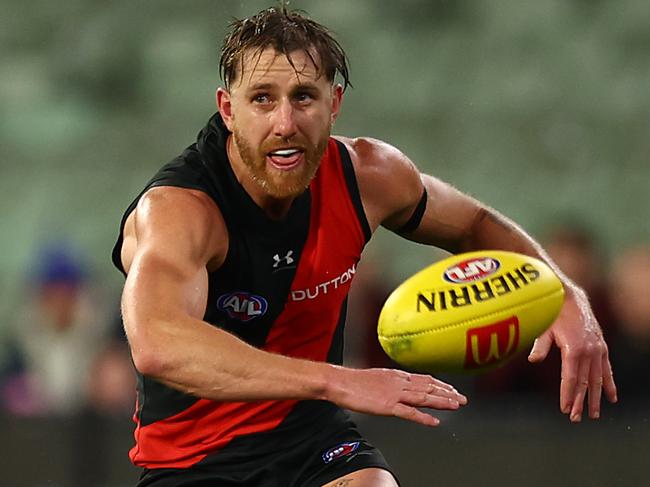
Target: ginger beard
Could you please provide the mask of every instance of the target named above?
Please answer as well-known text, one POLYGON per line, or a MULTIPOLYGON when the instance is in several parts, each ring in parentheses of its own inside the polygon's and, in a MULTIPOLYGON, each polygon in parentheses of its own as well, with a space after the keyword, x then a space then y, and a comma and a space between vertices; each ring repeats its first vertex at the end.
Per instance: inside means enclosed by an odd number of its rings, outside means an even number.
POLYGON ((264 141, 257 150, 249 143, 237 127, 237 123, 233 119, 233 139, 242 160, 248 169, 252 179, 269 195, 276 198, 296 197, 305 190, 314 176, 319 166, 327 145, 330 134, 330 127, 326 128, 315 145, 297 135, 286 141, 277 138, 264 141), (277 168, 268 160, 270 152, 287 147, 300 148, 302 160, 297 163, 295 167, 284 169, 277 168))

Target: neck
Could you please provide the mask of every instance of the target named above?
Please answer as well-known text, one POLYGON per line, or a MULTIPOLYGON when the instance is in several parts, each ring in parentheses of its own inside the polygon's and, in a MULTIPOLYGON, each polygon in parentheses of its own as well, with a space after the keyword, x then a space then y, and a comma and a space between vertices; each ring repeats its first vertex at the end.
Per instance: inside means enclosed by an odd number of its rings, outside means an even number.
POLYGON ((295 198, 295 197, 279 199, 268 196, 263 202, 253 199, 264 212, 267 216, 273 220, 280 220, 286 217, 295 198))
POLYGON ((280 220, 286 216, 295 198, 294 196, 282 198, 274 197, 266 192, 262 186, 257 182, 253 178, 248 167, 244 162, 231 135, 229 135, 226 143, 227 155, 236 178, 241 185, 257 206, 261 208, 268 217, 274 220, 280 220))

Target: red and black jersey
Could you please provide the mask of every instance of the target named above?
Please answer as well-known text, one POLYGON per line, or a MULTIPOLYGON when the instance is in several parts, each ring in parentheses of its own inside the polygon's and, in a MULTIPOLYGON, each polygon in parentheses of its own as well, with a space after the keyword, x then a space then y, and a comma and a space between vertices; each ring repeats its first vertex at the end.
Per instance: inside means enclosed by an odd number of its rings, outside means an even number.
MULTIPOLYGON (((295 199, 286 217, 280 221, 271 220, 253 201, 236 179, 227 157, 225 147, 228 131, 217 113, 199 134, 198 140, 156 174, 126 211, 113 255, 114 264, 124 273, 120 257, 124 222, 146 190, 156 186, 176 186, 203 191, 214 200, 224 217, 229 237, 229 249, 222 267, 209 275, 208 303, 204 319, 261 349, 288 356, 341 364, 347 293, 362 251, 371 234, 363 209, 350 156, 343 144, 331 138, 316 174, 306 191, 295 199)), ((136 415, 136 446, 129 452, 133 463, 148 468, 186 468, 220 455, 228 456, 231 449, 244 455, 252 449, 275 448, 274 442, 286 432, 300 431, 303 426, 317 422, 325 423, 340 412, 335 405, 322 401, 279 400, 250 402, 216 402, 181 393, 149 377, 139 375, 136 415)))

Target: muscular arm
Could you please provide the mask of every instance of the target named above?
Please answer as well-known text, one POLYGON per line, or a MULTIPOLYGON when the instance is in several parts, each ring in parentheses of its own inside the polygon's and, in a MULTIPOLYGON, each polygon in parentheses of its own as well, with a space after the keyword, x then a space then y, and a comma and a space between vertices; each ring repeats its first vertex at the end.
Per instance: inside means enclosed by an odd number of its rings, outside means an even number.
POLYGON ((284 398, 317 398, 325 395, 326 373, 310 362, 293 360, 255 349, 230 334, 203 321, 207 297, 207 266, 220 264, 226 256, 227 242, 225 226, 215 205, 202 193, 175 188, 156 188, 148 192, 130 217, 125 229, 125 244, 122 257, 128 273, 123 295, 122 306, 125 324, 135 364, 139 371, 175 388, 200 397, 218 400, 246 400, 284 398))
POLYGON ((227 251, 226 227, 215 204, 203 193, 184 189, 164 187, 149 190, 126 223, 122 258, 127 274, 122 303, 125 326, 136 368, 143 374, 152 377, 173 388, 204 398, 223 401, 278 399, 326 399, 348 408, 374 414, 394 415, 429 425, 438 424, 436 419, 417 410, 416 406, 455 409, 464 398, 449 386, 430 377, 385 370, 356 370, 281 356, 254 348, 230 334, 203 321, 208 291, 208 270, 221 266, 227 251))
POLYGON ((617 398, 606 344, 584 291, 567 278, 536 241, 521 228, 503 215, 434 177, 419 173, 411 161, 399 151, 378 141, 347 141, 352 146, 365 209, 374 228, 380 224, 395 232, 406 222, 415 209, 424 188, 428 193, 426 210, 418 228, 403 236, 414 241, 437 246, 453 253, 484 249, 502 249, 534 256, 546 262, 558 274, 564 285, 566 293, 565 303, 558 318, 552 327, 536 341, 528 359, 533 362, 544 360, 553 342, 560 348, 562 356, 562 378, 560 394, 560 408, 573 422, 581 421, 584 399, 589 391, 588 410, 592 419, 600 416, 601 389, 610 401, 615 402, 617 398))

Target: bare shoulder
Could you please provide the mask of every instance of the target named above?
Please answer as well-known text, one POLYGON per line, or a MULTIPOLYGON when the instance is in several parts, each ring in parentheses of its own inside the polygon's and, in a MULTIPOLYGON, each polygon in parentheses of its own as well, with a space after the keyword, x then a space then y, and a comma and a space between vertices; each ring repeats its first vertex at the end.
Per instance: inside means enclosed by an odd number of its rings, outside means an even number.
POLYGON ((140 199, 136 208, 127 218, 124 229, 124 242, 122 248, 122 261, 127 272, 136 253, 149 252, 160 253, 164 252, 175 253, 195 262, 203 262, 210 268, 218 268, 225 258, 228 246, 227 229, 220 211, 215 203, 206 193, 197 190, 167 186, 150 188, 140 199))
POLYGON ((357 177, 375 177, 389 179, 398 175, 400 179, 409 178, 416 180, 419 179, 419 172, 413 162, 402 152, 392 145, 380 140, 368 137, 349 138, 336 136, 336 139, 344 143, 348 149, 351 155, 357 177))
POLYGON ((369 137, 349 138, 339 136, 335 138, 345 144, 351 156, 365 211, 372 229, 382 224, 391 229, 397 228, 407 221, 411 213, 417 204, 423 192, 423 186, 418 168, 405 154, 395 147, 383 141, 369 137))

